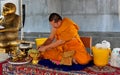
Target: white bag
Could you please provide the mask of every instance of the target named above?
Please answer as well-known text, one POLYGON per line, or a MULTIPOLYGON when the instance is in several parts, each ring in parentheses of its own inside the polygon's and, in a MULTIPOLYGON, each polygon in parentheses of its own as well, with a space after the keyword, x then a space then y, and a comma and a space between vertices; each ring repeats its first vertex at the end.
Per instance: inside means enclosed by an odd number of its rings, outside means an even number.
POLYGON ((111 55, 110 64, 112 66, 116 67, 120 67, 120 48, 113 48, 111 55))
POLYGON ((94 46, 97 48, 105 48, 103 49, 107 48, 110 49, 110 42, 109 42, 105 40, 104 40, 100 43, 98 43, 94 46))

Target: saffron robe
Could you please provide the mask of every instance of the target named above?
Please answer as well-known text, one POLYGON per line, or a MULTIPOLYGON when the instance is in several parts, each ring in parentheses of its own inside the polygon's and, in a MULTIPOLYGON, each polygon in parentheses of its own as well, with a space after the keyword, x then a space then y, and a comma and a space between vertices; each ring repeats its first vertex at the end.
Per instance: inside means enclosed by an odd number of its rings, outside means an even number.
POLYGON ((62 21, 62 23, 60 27, 59 28, 58 27, 55 35, 55 39, 58 40, 62 40, 66 41, 65 43, 55 48, 49 49, 51 50, 46 50, 43 55, 45 59, 47 59, 61 61, 63 52, 71 50, 75 50, 75 53, 73 57, 79 64, 86 64, 91 60, 91 56, 89 54, 86 50, 86 49, 83 44, 81 40, 80 41, 80 37, 78 33, 79 27, 71 20, 67 18, 64 18, 62 21))

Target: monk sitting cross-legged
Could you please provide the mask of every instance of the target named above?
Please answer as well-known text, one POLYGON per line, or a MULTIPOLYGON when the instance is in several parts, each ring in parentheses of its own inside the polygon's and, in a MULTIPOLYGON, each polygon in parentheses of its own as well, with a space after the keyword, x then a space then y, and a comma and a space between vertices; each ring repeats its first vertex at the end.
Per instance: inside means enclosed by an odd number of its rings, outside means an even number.
POLYGON ((44 59, 48 59, 58 64, 67 65, 72 65, 72 62, 79 64, 85 65, 85 64, 89 63, 89 60, 90 62, 92 58, 91 57, 87 51, 86 50, 84 46, 84 45, 80 39, 80 37, 78 33, 79 27, 71 20, 67 18, 63 18, 62 20, 62 18, 59 14, 55 13, 51 13, 49 17, 49 21, 52 27, 50 35, 46 41, 40 46, 38 48, 39 51, 41 52, 44 59))

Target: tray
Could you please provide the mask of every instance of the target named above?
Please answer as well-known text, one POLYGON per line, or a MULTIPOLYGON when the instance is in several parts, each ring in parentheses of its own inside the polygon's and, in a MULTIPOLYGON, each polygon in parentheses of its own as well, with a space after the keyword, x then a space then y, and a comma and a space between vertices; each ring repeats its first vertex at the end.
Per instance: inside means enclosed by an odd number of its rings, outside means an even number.
POLYGON ((32 59, 31 59, 24 61, 14 62, 9 59, 8 62, 8 63, 12 64, 19 65, 30 63, 32 59))

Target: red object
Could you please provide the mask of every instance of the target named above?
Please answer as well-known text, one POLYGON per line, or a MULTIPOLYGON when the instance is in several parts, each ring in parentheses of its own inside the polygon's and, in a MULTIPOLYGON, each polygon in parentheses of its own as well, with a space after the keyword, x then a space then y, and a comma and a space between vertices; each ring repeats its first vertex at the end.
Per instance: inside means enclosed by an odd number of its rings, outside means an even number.
POLYGON ((2 75, 2 63, 0 63, 0 75, 2 75))
POLYGON ((2 64, 6 63, 7 61, 3 62, 1 62, 0 65, 0 75, 2 75, 2 64))

